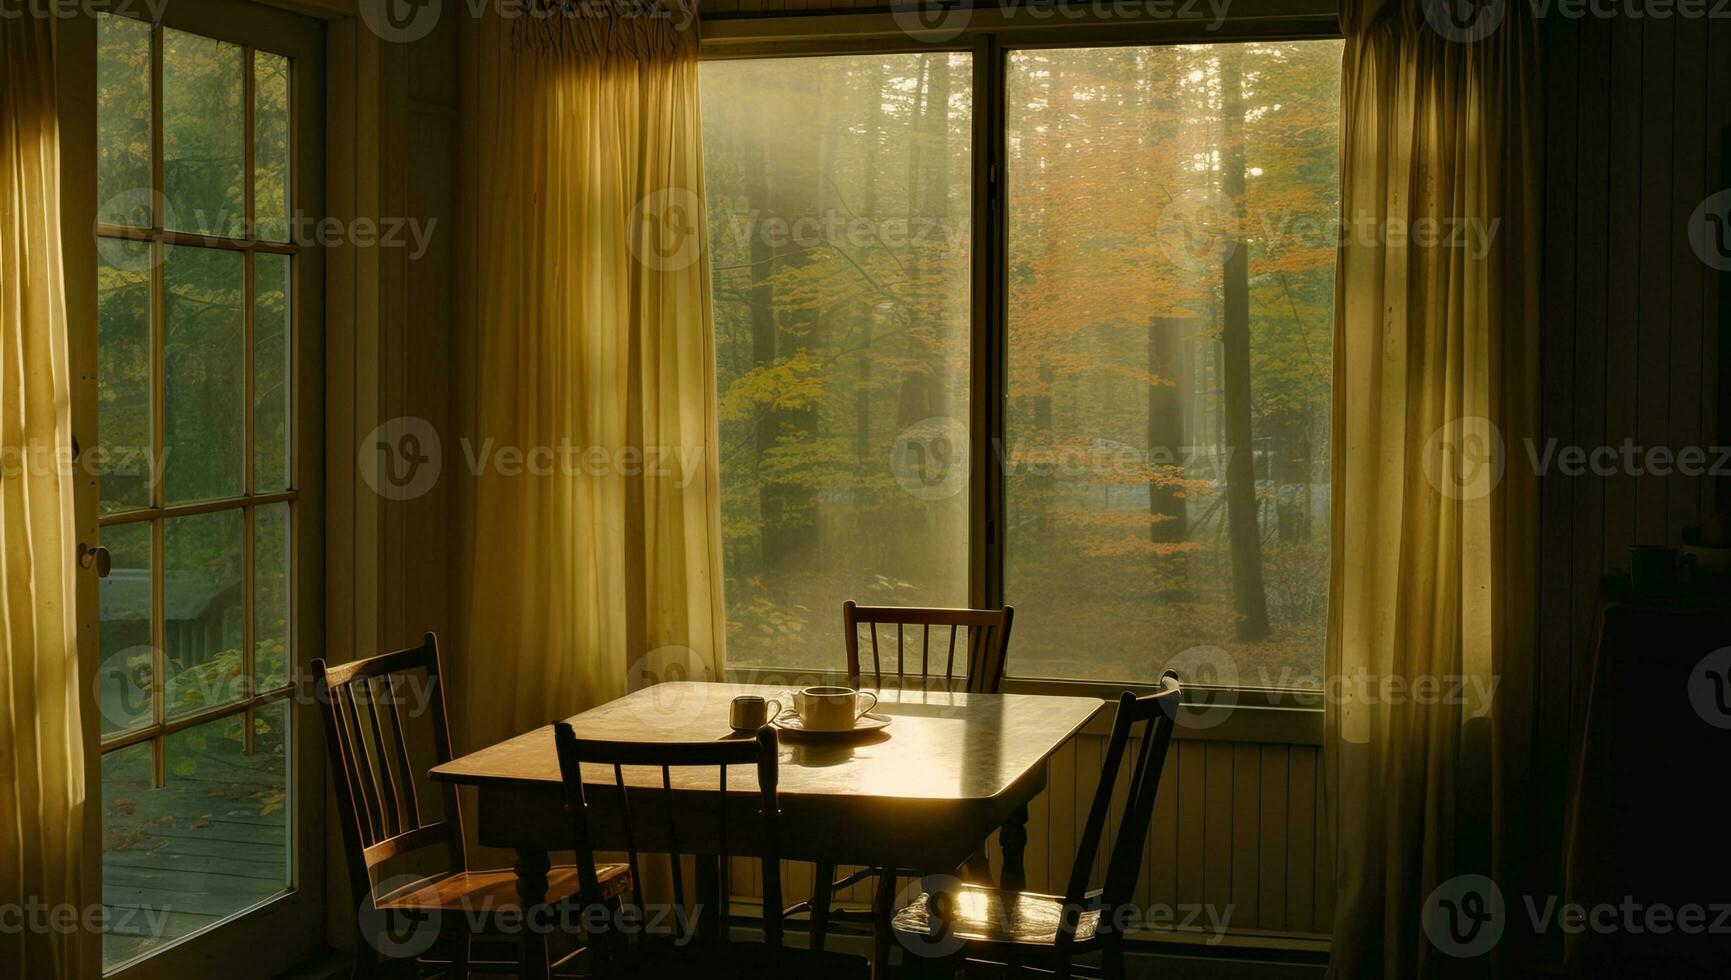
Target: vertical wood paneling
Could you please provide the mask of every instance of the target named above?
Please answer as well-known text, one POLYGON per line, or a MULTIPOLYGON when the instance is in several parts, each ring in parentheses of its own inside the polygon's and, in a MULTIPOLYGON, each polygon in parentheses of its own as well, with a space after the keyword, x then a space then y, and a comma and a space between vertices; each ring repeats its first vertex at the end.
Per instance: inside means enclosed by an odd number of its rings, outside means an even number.
POLYGON ((1331 907, 1325 909, 1318 901, 1316 881, 1330 873, 1332 858, 1318 832, 1324 822, 1320 796, 1316 791, 1322 780, 1319 751, 1308 747, 1293 746, 1289 751, 1287 786, 1288 800, 1287 817, 1288 841, 1286 867, 1286 929, 1293 931, 1327 932, 1330 927, 1331 907))
POLYGON ((1237 743, 1226 746, 1231 756, 1231 775, 1232 779, 1230 889, 1231 921, 1243 926, 1263 925, 1259 892, 1261 884, 1260 864, 1262 847, 1261 827, 1262 807, 1261 793, 1262 771, 1261 746, 1253 743, 1237 743))
MULTIPOLYGON (((1637 439, 1637 371, 1640 353, 1640 214, 1642 170, 1642 33, 1640 20, 1620 19, 1612 24, 1611 130, 1618 138, 1611 140, 1609 211, 1612 231, 1611 247, 1600 255, 1608 284, 1605 381, 1606 443, 1615 447, 1637 439)), ((1635 539, 1636 490, 1634 476, 1621 468, 1605 480, 1604 545, 1607 564, 1625 565, 1628 549, 1635 539)))
MULTIPOLYGON (((1673 184, 1667 224, 1673 254, 1670 271, 1671 319, 1668 426, 1671 445, 1682 447, 1703 445, 1701 364, 1703 283, 1708 269, 1691 254, 1685 231, 1688 221, 1708 189, 1705 166, 1706 143, 1697 125, 1707 112, 1707 32, 1687 23, 1675 31, 1674 71, 1673 184)), ((1668 481, 1667 518, 1667 543, 1676 546, 1682 543, 1682 528, 1700 523, 1701 477, 1674 472, 1668 481)), ((1723 91, 1714 101, 1723 100, 1723 91)))
POLYGON ((1147 899, 1150 905, 1172 906, 1177 902, 1178 800, 1180 753, 1175 750, 1169 752, 1162 778, 1161 788, 1156 797, 1155 809, 1151 822, 1150 840, 1145 853, 1145 879, 1147 883, 1147 899))
MULTIPOLYGON (((1670 406, 1668 376, 1670 370, 1671 274, 1674 257, 1672 245, 1680 236, 1672 223, 1673 134, 1672 117, 1674 20, 1648 18, 1639 22, 1642 35, 1641 138, 1639 297, 1637 391, 1637 443, 1644 447, 1668 447, 1671 441, 1667 429, 1670 406)), ((1665 544, 1670 478, 1655 475, 1650 464, 1636 478, 1635 544, 1665 544)))
POLYGON ((1258 792, 1259 802, 1257 852, 1257 878, 1255 894, 1258 924, 1265 928, 1284 930, 1290 928, 1287 917, 1287 862, 1288 836, 1292 831, 1288 817, 1291 801, 1288 790, 1290 748, 1283 745, 1248 746, 1259 754, 1258 792))
POLYGON ((1205 807, 1208 759, 1205 742, 1179 742, 1173 746, 1173 752, 1180 760, 1177 800, 1177 894, 1181 898, 1204 895, 1204 835, 1207 819, 1205 807))
POLYGON ((1533 890, 1556 889, 1567 774, 1574 770, 1593 654, 1595 614, 1607 578, 1626 575, 1630 543, 1681 544, 1683 531, 1712 511, 1715 481, 1676 472, 1678 455, 1692 449, 1712 461, 1711 447, 1726 440, 1717 428, 1720 284, 1690 246, 1686 223, 1704 198, 1727 185, 1716 161, 1731 88, 1731 52, 1724 18, 1592 17, 1545 19, 1544 40, 1546 111, 1543 350, 1543 436, 1586 450, 1612 448, 1611 473, 1542 474, 1542 555, 1537 780, 1535 843, 1546 849, 1533 890), (1641 449, 1642 475, 1631 475, 1621 461, 1625 440, 1641 449), (1671 473, 1653 474, 1654 449, 1671 454, 1671 473))
MULTIPOLYGON (((1327 933, 1332 917, 1332 888, 1326 888, 1327 839, 1321 832, 1319 747, 1304 745, 1180 741, 1169 755, 1144 850, 1143 873, 1135 891, 1137 905, 1145 909, 1170 909, 1211 904, 1215 916, 1230 914, 1231 929, 1306 934, 1327 933)), ((1054 758, 1047 790, 1030 804, 1029 889, 1058 894, 1065 888, 1097 780, 1106 737, 1082 734, 1054 758), (1036 863, 1032 858, 1038 849, 1050 858, 1036 863), (1059 811, 1071 815, 1065 822, 1052 819, 1059 811)), ((785 900, 792 903, 810 896, 811 865, 787 861, 783 875, 785 900)), ((756 870, 749 861, 735 865, 735 895, 752 900, 762 895, 756 870)), ((870 888, 857 887, 837 896, 837 904, 860 908, 870 905, 870 888)), ((1128 779, 1127 769, 1114 788, 1112 828, 1122 819, 1128 779)), ((1109 834, 1091 876, 1091 887, 1102 885, 1109 834)), ((997 874, 1000 853, 994 837, 988 848, 997 874)))
POLYGON ((1047 794, 1049 798, 1049 822, 1047 855, 1048 865, 1048 880, 1054 890, 1061 890, 1065 886, 1075 848, 1064 843, 1078 839, 1078 831, 1074 822, 1076 746, 1077 739, 1054 755, 1052 760, 1047 794))
POLYGON ((1233 744, 1221 742, 1205 742, 1205 798, 1203 828, 1204 855, 1203 884, 1203 902, 1222 910, 1231 903, 1231 892, 1233 859, 1232 810, 1235 782, 1233 744))

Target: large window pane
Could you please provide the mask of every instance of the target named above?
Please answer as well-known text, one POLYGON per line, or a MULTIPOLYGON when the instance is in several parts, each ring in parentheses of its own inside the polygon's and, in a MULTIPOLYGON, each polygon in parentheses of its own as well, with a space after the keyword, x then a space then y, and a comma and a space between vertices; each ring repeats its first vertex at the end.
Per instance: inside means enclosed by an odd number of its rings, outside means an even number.
POLYGON ((100 509, 105 513, 142 508, 152 504, 153 454, 151 432, 151 259, 153 246, 149 243, 104 238, 97 248, 98 350, 98 461, 100 509))
POLYGON ((98 222, 146 228, 152 227, 151 134, 151 26, 146 22, 109 14, 98 14, 97 118, 98 124, 97 166, 98 222))
POLYGON ((99 584, 100 635, 101 651, 97 680, 102 735, 136 729, 152 720, 154 678, 152 526, 148 521, 104 527, 101 540, 112 556, 112 571, 99 584))
MULTIPOLYGON (((967 459, 971 140, 970 59, 963 54, 931 53, 714 62, 702 65, 705 173, 715 310, 729 657, 736 662, 798 667, 841 667, 841 602, 960 605, 967 599, 967 459)), ((696 249, 683 250, 673 234, 696 202, 658 201, 635 245, 643 262, 696 261, 696 249)))
POLYGON ((245 737, 248 715, 242 712, 169 736, 164 742, 166 778, 161 788, 154 788, 152 746, 148 742, 103 756, 103 898, 109 925, 104 940, 104 964, 108 969, 214 924, 285 890, 289 886, 286 727, 286 706, 281 701, 253 712, 253 749, 248 753, 245 737))
POLYGON ((1009 334, 1006 599, 1019 608, 1011 673, 1146 681, 1170 663, 1198 682, 1309 688, 1320 685, 1326 607, 1330 363, 1337 194, 1339 42, 1309 42, 1013 52, 1008 74, 1009 334), (1255 527, 1233 551, 1233 521, 1255 527))
POLYGON ((288 653, 290 641, 290 537, 289 504, 280 503, 257 508, 254 512, 253 545, 254 587, 254 690, 266 691, 288 683, 288 653))
POLYGON ((288 237, 288 191, 290 171, 289 59, 264 52, 254 52, 254 115, 253 120, 255 237, 269 241, 286 241, 288 237))
POLYGON ((168 519, 164 522, 165 688, 166 712, 172 718, 244 698, 244 511, 236 509, 168 519))
POLYGON ((244 55, 242 47, 166 28, 163 32, 163 188, 167 207, 163 225, 171 230, 236 238, 242 237, 246 218, 244 181, 246 126, 243 77, 244 55))
POLYGON ((286 256, 261 253, 254 255, 254 337, 253 366, 254 490, 258 493, 273 493, 288 489, 291 360, 289 293, 290 259, 286 256))
POLYGON ((239 252, 191 247, 168 247, 164 270, 166 294, 164 363, 165 383, 165 492, 169 503, 237 496, 244 491, 244 449, 246 386, 244 256, 239 252))

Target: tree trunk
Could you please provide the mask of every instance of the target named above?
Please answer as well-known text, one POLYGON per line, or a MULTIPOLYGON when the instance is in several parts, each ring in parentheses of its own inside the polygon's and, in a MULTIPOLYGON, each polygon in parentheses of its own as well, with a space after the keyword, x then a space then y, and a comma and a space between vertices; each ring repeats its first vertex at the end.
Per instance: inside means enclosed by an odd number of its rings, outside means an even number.
MULTIPOLYGON (((864 501, 873 497, 869 478, 882 469, 883 461, 875 457, 872 440, 873 372, 874 356, 872 345, 878 311, 876 303, 869 303, 859 314, 859 352, 857 358, 858 381, 855 391, 855 444, 856 494, 864 501)), ((865 109, 865 154, 862 217, 875 230, 878 219, 877 188, 881 135, 883 124, 883 88, 884 70, 881 63, 873 63, 867 71, 861 87, 861 96, 865 109)), ((867 257, 880 246, 874 242, 866 248, 867 257)))
MULTIPOLYGON (((1266 593, 1262 575, 1254 451, 1252 440, 1249 314, 1248 248, 1242 237, 1247 227, 1240 213, 1239 234, 1234 240, 1224 262, 1222 347, 1224 411, 1228 459, 1226 479, 1231 562, 1237 637, 1240 641, 1258 642, 1269 635, 1266 593)), ((1244 116, 1241 51, 1230 46, 1221 55, 1224 130, 1223 189, 1236 213, 1240 211, 1245 188, 1244 157, 1244 116)))
POLYGON ((1151 381, 1147 391, 1147 445, 1150 463, 1161 468, 1149 481, 1149 504, 1151 517, 1150 540, 1156 543, 1175 543, 1184 541, 1188 532, 1185 496, 1170 482, 1182 464, 1184 431, 1183 396, 1179 381, 1183 377, 1181 332, 1190 321, 1182 318, 1151 317, 1148 326, 1147 365, 1151 381))

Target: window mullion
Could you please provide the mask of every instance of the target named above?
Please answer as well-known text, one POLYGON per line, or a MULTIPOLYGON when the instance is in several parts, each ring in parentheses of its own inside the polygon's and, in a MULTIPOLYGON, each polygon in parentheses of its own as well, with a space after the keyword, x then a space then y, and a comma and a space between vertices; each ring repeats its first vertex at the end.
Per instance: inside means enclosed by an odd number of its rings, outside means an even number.
POLYGON ((973 56, 973 204, 971 388, 969 433, 971 469, 969 485, 970 531, 970 603, 979 609, 1002 606, 1004 593, 1004 394, 1006 390, 1005 323, 1006 242, 1003 191, 1005 132, 1005 52, 996 35, 983 35, 976 40, 973 56))

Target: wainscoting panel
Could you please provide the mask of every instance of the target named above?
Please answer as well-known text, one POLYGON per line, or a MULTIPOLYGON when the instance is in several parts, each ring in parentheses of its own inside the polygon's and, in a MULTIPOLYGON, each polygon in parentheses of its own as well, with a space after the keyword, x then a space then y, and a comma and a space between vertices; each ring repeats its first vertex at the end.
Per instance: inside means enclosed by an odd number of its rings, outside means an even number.
MULTIPOLYGON (((1325 857, 1332 850, 1322 809, 1320 746, 1187 740, 1174 743, 1157 800, 1136 892, 1137 905, 1183 919, 1195 910, 1194 928, 1208 929, 1211 914, 1233 932, 1326 935, 1333 912, 1332 874, 1325 857)), ((1060 894, 1068 882, 1081 832, 1097 786, 1106 735, 1085 733, 1073 739, 1053 757, 1048 788, 1030 804, 1026 858, 1029 889, 1060 894)), ((761 877, 753 861, 735 859, 731 891, 744 903, 761 898, 761 877)), ((784 862, 783 898, 790 903, 810 896, 813 866, 802 862, 784 862)), ((838 893, 837 906, 867 908, 871 899, 869 883, 838 893)), ((1122 819, 1127 785, 1122 778, 1116 788, 1106 837, 1109 843, 1122 819)), ((1090 886, 1099 887, 1105 871, 1105 845, 1090 870, 1090 886)), ((1001 870, 1001 855, 995 835, 988 848, 995 874, 1001 870)), ((918 883, 905 881, 903 893, 910 896, 918 883)))

